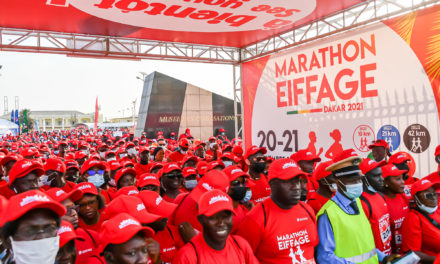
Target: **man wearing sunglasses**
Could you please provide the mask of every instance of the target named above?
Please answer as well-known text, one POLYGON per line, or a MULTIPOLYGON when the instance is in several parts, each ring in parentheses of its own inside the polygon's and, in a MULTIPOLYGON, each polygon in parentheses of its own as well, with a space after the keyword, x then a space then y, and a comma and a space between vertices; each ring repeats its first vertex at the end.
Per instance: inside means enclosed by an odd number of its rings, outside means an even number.
POLYGON ((183 180, 182 170, 178 164, 173 162, 165 164, 162 170, 161 180, 163 191, 162 195, 163 199, 169 202, 174 202, 174 201, 180 193, 179 187, 181 187, 183 180))
POLYGON ((440 184, 438 183, 434 183, 428 180, 423 179, 413 184, 411 192, 415 201, 416 207, 411 209, 404 220, 402 230, 402 251, 413 250, 421 259, 421 263, 433 263, 438 255, 440 254, 440 244, 438 240, 440 237, 440 211, 438 208, 439 199, 436 190, 438 191, 440 184))
POLYGON ((246 164, 249 168, 249 174, 251 178, 250 181, 254 184, 251 188, 252 194, 252 201, 257 202, 261 202, 269 197, 271 192, 269 184, 267 178, 263 173, 266 167, 266 161, 267 159, 265 155, 267 152, 266 148, 259 148, 256 146, 251 146, 246 152, 244 158, 246 164))

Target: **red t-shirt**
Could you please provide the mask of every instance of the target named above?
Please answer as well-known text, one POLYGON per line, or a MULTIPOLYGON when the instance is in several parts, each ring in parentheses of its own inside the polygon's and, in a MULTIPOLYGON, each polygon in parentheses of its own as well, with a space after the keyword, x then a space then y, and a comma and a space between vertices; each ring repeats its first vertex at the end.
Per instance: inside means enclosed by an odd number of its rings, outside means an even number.
POLYGON ((319 187, 319 185, 318 183, 312 175, 313 174, 307 174, 307 187, 308 195, 307 193, 308 200, 311 196, 311 195, 317 191, 319 187))
POLYGON ((189 222, 192 226, 194 228, 199 231, 202 231, 202 227, 200 223, 198 222, 197 217, 198 211, 197 202, 192 199, 189 193, 183 197, 179 196, 178 198, 182 200, 181 201, 179 205, 174 212, 170 220, 170 223, 175 226, 179 226, 182 222, 189 222))
POLYGON ((236 207, 238 208, 234 208, 233 221, 233 227, 231 233, 231 234, 235 234, 236 233, 238 228, 241 223, 245 218, 246 215, 249 211, 246 207, 241 204, 240 204, 236 207))
POLYGON ((403 222, 409 210, 409 202, 405 195, 406 194, 396 194, 396 198, 392 199, 386 196, 385 195, 385 200, 387 204, 390 215, 391 226, 392 236, 392 253, 399 254, 401 253, 402 235, 401 230, 403 222))
MULTIPOLYGON (((437 256, 440 252, 440 245, 439 241, 440 235, 440 229, 436 228, 428 219, 419 212, 412 209, 407 215, 404 221, 402 229, 402 252, 409 250, 420 251, 431 256, 437 256)), ((440 223, 440 211, 439 209, 429 216, 430 217, 440 223)))
POLYGON ((316 215, 322 207, 322 206, 330 199, 323 196, 316 192, 312 192, 314 193, 311 193, 309 199, 308 198, 307 203, 314 211, 316 215))
POLYGON ((80 216, 78 219, 78 226, 82 228, 87 229, 87 231, 91 230, 97 232, 99 232, 101 226, 104 220, 102 213, 100 213, 100 215, 99 219, 97 223, 93 225, 88 225, 85 223, 84 222, 80 216))
POLYGON ((162 261, 166 263, 171 263, 171 262, 177 253, 179 249, 185 245, 185 244, 178 230, 175 226, 169 225, 163 230, 158 232, 153 238, 155 240, 160 244, 160 256, 162 261))
POLYGON ((250 179, 251 182, 255 184, 254 186, 250 187, 250 188, 252 192, 252 198, 251 198, 253 202, 261 202, 270 197, 271 191, 267 178, 265 175, 261 174, 260 180, 256 180, 250 179))
POLYGON ((86 230, 80 227, 75 230, 77 235, 81 238, 83 239, 83 241, 79 240, 76 240, 75 245, 76 245, 77 253, 76 264, 88 263, 87 262, 87 260, 91 257, 98 246, 98 233, 92 230, 86 230))
POLYGON ((385 200, 379 193, 371 194, 364 192, 361 197, 362 206, 366 216, 369 220, 373 233, 375 241, 376 248, 382 252, 387 255, 391 255, 391 244, 392 236, 391 229, 390 216, 387 204, 385 200))
POLYGON ((0 187, 0 195, 4 196, 5 198, 9 199, 16 194, 13 190, 10 189, 8 184, 4 181, 6 184, 2 184, 0 187))
POLYGON ((305 203, 301 202, 287 210, 282 209, 275 204, 272 199, 268 199, 263 202, 252 209, 248 214, 239 227, 237 234, 245 238, 249 243, 260 263, 288 264, 295 263, 315 263, 314 256, 314 248, 318 245, 319 241, 316 222, 316 217, 312 208, 305 203))
POLYGON ((134 168, 136 172, 136 178, 137 178, 141 175, 146 173, 150 173, 149 172, 151 166, 151 163, 149 163, 145 165, 139 164, 141 163, 136 163, 134 167, 134 168))
POLYGON ((177 200, 181 194, 180 194, 174 198, 174 199, 170 197, 165 194, 161 197, 166 201, 172 203, 177 203, 181 200, 177 200))
POLYGON ((183 154, 178 151, 176 151, 172 152, 172 153, 168 155, 168 160, 172 161, 173 162, 178 162, 182 161, 185 156, 185 154, 183 154))
POLYGON ((172 263, 175 264, 196 264, 200 263, 207 264, 225 263, 232 264, 255 264, 259 263, 246 240, 238 236, 228 236, 225 246, 222 250, 215 250, 208 246, 204 240, 202 232, 191 240, 192 244, 188 243, 183 247, 179 251, 172 263))

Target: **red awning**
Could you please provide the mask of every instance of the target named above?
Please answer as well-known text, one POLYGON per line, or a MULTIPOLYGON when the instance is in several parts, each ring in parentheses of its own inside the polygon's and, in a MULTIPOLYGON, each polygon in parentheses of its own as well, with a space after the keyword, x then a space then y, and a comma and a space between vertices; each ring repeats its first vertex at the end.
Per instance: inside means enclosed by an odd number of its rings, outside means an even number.
POLYGON ((113 36, 164 41, 237 47, 242 47, 303 24, 339 11, 366 0, 11 0, 0 0, 0 27, 72 33, 113 36))

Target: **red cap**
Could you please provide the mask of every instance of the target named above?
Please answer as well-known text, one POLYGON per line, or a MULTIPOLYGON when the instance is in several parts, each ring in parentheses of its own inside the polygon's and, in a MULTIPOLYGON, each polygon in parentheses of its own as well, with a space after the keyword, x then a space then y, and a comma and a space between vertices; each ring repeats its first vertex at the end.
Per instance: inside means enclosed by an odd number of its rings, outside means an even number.
POLYGON ((5 166, 9 161, 17 161, 22 159, 22 156, 17 154, 16 154, 11 153, 7 155, 1 160, 0 164, 1 166, 5 166))
POLYGON ((91 183, 87 182, 84 182, 80 183, 74 188, 80 190, 82 194, 81 196, 85 194, 87 194, 98 195, 98 191, 96 187, 91 183))
POLYGON ((388 162, 394 164, 398 164, 402 163, 406 161, 410 161, 411 159, 411 155, 409 153, 401 151, 401 152, 394 153, 391 157, 390 157, 388 162))
POLYGON ((184 178, 185 178, 191 175, 196 175, 197 177, 197 170, 195 168, 191 167, 187 167, 183 169, 182 172, 184 178))
POLYGON ((225 129, 222 128, 218 131, 221 133, 222 132, 226 132, 225 129))
POLYGON ((25 157, 29 156, 36 155, 38 154, 38 150, 34 148, 26 148, 24 149, 20 152, 21 156, 25 157))
POLYGON ((179 146, 183 147, 187 147, 188 149, 189 145, 189 142, 187 138, 182 138, 181 140, 180 138, 179 145, 179 146))
POLYGON ((288 180, 295 177, 300 176, 304 176, 305 174, 292 159, 284 158, 273 161, 269 168, 268 173, 268 179, 269 181, 276 178, 283 180, 288 180))
POLYGON ((74 160, 66 160, 64 163, 66 167, 66 170, 72 168, 76 168, 79 172, 80 168, 79 170, 79 166, 78 162, 77 162, 74 160))
POLYGON ((121 177, 127 174, 130 174, 134 176, 132 177, 136 177, 136 170, 132 168, 128 167, 129 168, 125 168, 118 170, 115 176, 115 182, 117 185, 118 181, 122 178, 121 177))
POLYGON ((154 162, 151 164, 150 171, 150 172, 155 169, 158 168, 160 169, 163 168, 164 165, 162 163, 158 162, 154 162))
POLYGON ((208 163, 205 161, 200 161, 197 165, 197 170, 198 174, 202 176, 205 175, 208 169, 208 163))
POLYGON ((438 145, 435 150, 435 156, 436 158, 439 154, 440 156, 440 145, 438 145))
POLYGON ((422 180, 417 181, 412 185, 411 190, 411 195, 414 197, 418 192, 426 190, 430 188, 431 187, 435 187, 433 188, 438 189, 440 185, 440 183, 434 183, 430 181, 425 179, 420 179, 422 180))
POLYGON ((75 154, 75 159, 81 159, 85 157, 87 157, 87 153, 86 155, 83 151, 77 151, 75 154))
POLYGON ((242 176, 243 176, 246 178, 250 178, 250 176, 242 170, 242 169, 235 165, 231 165, 224 169, 223 172, 229 177, 229 181, 231 182, 242 176))
POLYGON ((214 189, 218 189, 222 191, 227 192, 230 184, 229 179, 229 178, 224 172, 216 170, 211 170, 204 175, 193 190, 190 193, 191 197, 194 201, 198 201, 203 193, 214 189))
POLYGON ((237 145, 238 146, 234 146, 232 150, 232 153, 239 157, 242 157, 243 153, 243 149, 242 147, 237 145))
POLYGON ((332 164, 334 162, 331 160, 327 161, 325 161, 318 164, 314 170, 312 178, 313 178, 317 181, 318 181, 332 174, 331 172, 326 171, 326 168, 332 164))
POLYGON ((198 215, 204 215, 209 217, 219 212, 226 210, 234 212, 232 200, 226 193, 217 189, 213 189, 215 190, 208 191, 201 196, 198 202, 198 215))
POLYGON ((121 160, 120 163, 122 166, 122 167, 127 168, 125 167, 130 166, 134 167, 134 163, 130 160, 128 159, 126 160, 121 160))
POLYGON ((210 171, 214 169, 215 168, 220 166, 223 170, 225 167, 224 163, 220 160, 215 160, 217 161, 212 161, 208 163, 208 165, 207 170, 210 171))
POLYGON ((171 132, 170 134, 171 136, 175 136, 175 132, 171 132))
POLYGON ((198 162, 198 158, 194 156, 190 155, 185 155, 182 160, 181 163, 182 165, 191 160, 195 161, 196 163, 198 162))
POLYGON ((64 173, 66 172, 66 167, 62 160, 57 158, 48 158, 44 166, 44 171, 52 170, 64 173))
POLYGON ((395 165, 391 164, 387 164, 387 165, 381 167, 382 171, 382 176, 384 179, 390 176, 398 176, 403 174, 407 172, 407 170, 399 170, 395 165))
POLYGON ((370 149, 373 147, 384 147, 385 149, 389 149, 388 143, 385 141, 381 139, 378 139, 374 141, 367 147, 370 149))
POLYGON ((82 175, 86 172, 93 167, 98 167, 100 169, 105 170, 106 168, 104 164, 100 161, 92 159, 88 159, 90 160, 85 161, 81 168, 81 175, 82 175))
POLYGON ((38 162, 25 159, 21 160, 17 161, 13 166, 9 173, 9 186, 11 186, 14 181, 19 178, 21 178, 27 175, 32 172, 35 172, 39 178, 44 172, 42 165, 38 162))
POLYGON ((59 248, 61 248, 65 245, 70 241, 76 239, 83 241, 84 241, 84 239, 78 236, 75 232, 75 230, 70 222, 63 220, 61 223, 61 225, 57 232, 57 233, 59 237, 59 248))
POLYGON ((122 168, 123 167, 120 162, 116 160, 111 160, 113 161, 108 162, 110 166, 110 170, 113 171, 115 171, 122 168))
POLYGON ((221 159, 224 158, 231 159, 229 160, 235 161, 236 156, 231 152, 226 152, 222 154, 221 159))
POLYGON ((145 173, 140 176, 138 181, 137 182, 137 186, 138 188, 142 188, 148 185, 153 185, 159 187, 160 187, 160 183, 156 175, 154 174, 149 173, 145 173))
POLYGON ((164 200, 163 199, 158 193, 153 191, 145 190, 146 191, 141 191, 138 195, 138 196, 143 202, 148 212, 167 218, 169 218, 173 213, 177 207, 177 204, 171 203, 164 200))
POLYGON ((61 188, 53 187, 46 191, 46 194, 50 196, 53 199, 58 202, 61 202, 67 199, 68 198, 70 198, 71 201, 74 202, 80 199, 82 195, 82 193, 81 191, 77 189, 73 189, 71 192, 67 193, 63 190, 61 188))
POLYGON ((248 157, 257 153, 258 152, 263 152, 261 153, 265 154, 267 153, 267 149, 263 147, 261 148, 260 148, 256 146, 250 146, 252 147, 248 148, 245 154, 244 159, 248 159, 248 157))
POLYGON ((177 163, 173 162, 169 162, 165 164, 162 169, 163 174, 166 174, 171 172, 175 170, 181 171, 181 169, 179 165, 177 163))
POLYGON ((55 201, 46 194, 38 190, 33 190, 21 193, 15 195, 10 198, 7 208, 4 212, 9 212, 4 214, 1 221, 0 220, 0 225, 3 225, 4 223, 17 220, 19 218, 29 211, 38 208, 43 208, 48 209, 55 212, 60 217, 66 215, 66 208, 58 202, 55 201))
POLYGON ((134 186, 126 186, 121 188, 116 192, 115 197, 120 197, 118 196, 124 195, 129 196, 138 195, 139 193, 138 189, 134 186))
POLYGON ((146 237, 150 237, 154 236, 154 232, 151 228, 147 227, 143 227, 140 222, 133 217, 126 213, 121 213, 106 221, 103 223, 99 233, 99 242, 101 240, 100 251, 104 250, 109 244, 120 244, 124 243, 128 241, 133 237, 140 232, 144 233, 146 237))
POLYGON ((368 172, 378 167, 381 167, 387 164, 388 163, 384 160, 377 162, 371 159, 367 158, 366 157, 359 165, 359 169, 363 172, 361 173, 365 175, 368 172))
POLYGON ((300 161, 311 161, 320 162, 321 160, 322 159, 315 155, 307 149, 303 149, 301 150, 300 150, 290 156, 290 159, 294 160, 297 164, 300 161))
POLYGON ((111 218, 121 213, 126 213, 137 219, 137 220, 143 224, 148 224, 156 221, 162 218, 158 215, 152 214, 147 211, 143 202, 139 197, 133 196, 121 195, 116 198, 109 203, 106 207, 104 211, 107 218, 111 218))
POLYGON ((334 163, 339 163, 337 162, 343 161, 349 158, 356 157, 358 157, 358 155, 354 149, 347 149, 345 150, 344 150, 334 157, 333 160, 334 163))

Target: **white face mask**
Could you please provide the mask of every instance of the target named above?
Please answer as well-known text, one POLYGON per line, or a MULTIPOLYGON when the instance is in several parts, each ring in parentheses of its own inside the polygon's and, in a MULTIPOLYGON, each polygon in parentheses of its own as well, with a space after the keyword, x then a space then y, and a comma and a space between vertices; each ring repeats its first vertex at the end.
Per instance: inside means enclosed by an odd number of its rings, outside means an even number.
POLYGON ((107 162, 111 161, 116 160, 116 157, 110 157, 112 158, 107 158, 107 162))
POLYGON ((130 150, 129 148, 127 152, 130 154, 135 155, 137 154, 137 152, 135 148, 131 148, 130 150))
POLYGON ((188 180, 184 182, 185 186, 185 188, 189 190, 193 190, 196 186, 198 182, 196 181, 198 180, 188 180))
POLYGON ((252 196, 252 192, 249 188, 246 192, 245 197, 240 201, 243 203, 249 202, 251 200, 252 196))
POLYGON ((9 185, 9 176, 4 176, 3 178, 9 185))
POLYGON ((438 208, 438 206, 433 207, 429 207, 423 204, 419 201, 418 197, 415 196, 415 201, 418 208, 423 211, 429 214, 433 214, 438 208))
POLYGON ((105 152, 100 152, 100 156, 101 158, 105 158, 105 152))
POLYGON ((187 155, 186 154, 189 152, 187 151, 181 150, 181 154, 187 155))
POLYGON ((120 153, 119 157, 122 158, 126 157, 128 155, 125 153, 121 154, 120 153))
POLYGON ((15 241, 10 237, 14 259, 16 264, 28 264, 32 263, 45 264, 51 264, 55 263, 55 259, 59 248, 59 236, 48 238, 38 240, 26 241, 15 241))
POLYGON ((232 161, 225 161, 223 162, 225 166, 225 168, 232 165, 232 161))
POLYGON ((39 187, 46 186, 50 186, 52 181, 53 180, 49 181, 48 180, 49 176, 45 174, 43 174, 39 179, 39 187))

